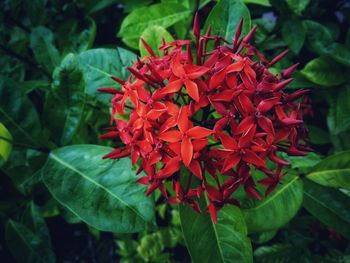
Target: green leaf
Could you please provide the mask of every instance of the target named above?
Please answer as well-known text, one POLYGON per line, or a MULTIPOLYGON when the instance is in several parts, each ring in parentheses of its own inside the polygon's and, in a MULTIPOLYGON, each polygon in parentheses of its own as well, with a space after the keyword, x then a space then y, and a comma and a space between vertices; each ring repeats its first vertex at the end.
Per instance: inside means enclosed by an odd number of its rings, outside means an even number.
POLYGON ((298 169, 304 173, 317 164, 321 161, 321 159, 319 155, 313 152, 311 152, 304 156, 289 156, 286 154, 282 154, 282 157, 291 164, 291 168, 296 169, 298 169))
POLYGON ((286 243, 287 244, 281 243, 276 243, 270 246, 261 246, 257 248, 254 252, 254 259, 255 259, 257 263, 292 263, 296 262, 301 263, 308 262, 310 261, 305 260, 305 255, 303 254, 295 254, 296 249, 295 245, 286 243))
POLYGON ((297 14, 299 14, 299 16, 302 12, 307 6, 310 2, 310 0, 286 0, 288 5, 290 9, 291 10, 297 14))
POLYGON ((294 217, 298 211, 302 203, 303 195, 302 191, 303 185, 298 176, 286 176, 282 179, 282 183, 268 196, 253 207, 248 209, 243 209, 243 213, 250 233, 257 232, 262 232, 274 230, 284 225, 294 217))
POLYGON ((30 46, 34 54, 36 61, 45 68, 48 72, 52 72, 57 65, 58 67, 60 60, 60 56, 58 51, 54 45, 54 36, 51 30, 42 26, 38 26, 32 30, 30 37, 30 46))
POLYGON ((157 25, 166 28, 173 25, 177 22, 187 18, 187 17, 191 15, 191 11, 180 5, 174 4, 165 4, 161 3, 159 4, 155 4, 150 6, 137 9, 132 12, 123 20, 118 36, 122 37, 123 42, 127 44, 127 45, 136 49, 138 48, 138 44, 139 38, 144 30, 152 26, 157 25))
POLYGON ((247 34, 251 28, 251 20, 249 11, 245 4, 240 0, 220 0, 214 7, 210 13, 206 21, 204 26, 205 30, 210 26, 213 34, 217 34, 221 36, 230 41, 233 38, 240 20, 242 17, 244 21, 243 24, 242 35, 247 34))
POLYGON ((20 223, 29 229, 39 237, 42 241, 46 243, 46 248, 45 250, 47 254, 50 254, 51 246, 51 241, 48 228, 45 221, 40 212, 39 208, 31 201, 27 206, 23 213, 21 217, 20 223))
POLYGON ((330 156, 326 158, 316 165, 312 170, 307 176, 307 178, 315 182, 324 186, 339 188, 344 188, 350 190, 350 151, 345 151, 330 156))
POLYGON ((333 43, 333 44, 329 46, 329 47, 325 53, 326 54, 330 55, 334 60, 340 63, 349 67, 350 65, 350 51, 345 45, 337 43, 333 43))
POLYGON ((333 228, 337 231, 342 235, 350 239, 350 197, 342 193, 338 190, 322 186, 312 182, 308 180, 304 180, 304 196, 303 205, 310 213, 324 224, 333 228))
POLYGON ((10 219, 6 224, 5 237, 8 246, 12 254, 18 263, 48 263, 55 262, 55 257, 51 249, 47 247, 47 242, 41 238, 27 227, 14 221, 10 219))
POLYGON ((63 60, 60 66, 55 69, 53 76, 53 83, 52 88, 46 99, 44 113, 46 121, 46 125, 52 132, 54 136, 53 137, 57 144, 61 145, 65 145, 70 142, 77 131, 83 117, 85 101, 85 84, 82 72, 79 67, 78 61, 75 55, 69 53, 63 60))
POLYGON ((285 21, 284 21, 282 29, 282 34, 283 38, 287 45, 293 52, 294 54, 298 54, 304 43, 305 37, 305 30, 303 24, 299 19, 295 18, 292 18, 285 21))
POLYGON ((247 235, 247 231, 243 216, 239 208, 234 206, 226 206, 219 211, 217 224, 213 223, 208 213, 202 214, 195 213, 188 205, 180 205, 180 212, 181 224, 188 251, 194 263, 216 262, 220 263, 239 262, 252 262, 252 249, 250 241, 247 235))
POLYGON ((272 5, 270 4, 269 0, 243 0, 244 3, 249 4, 255 4, 268 7, 272 5))
POLYGON ((334 43, 334 40, 330 31, 326 27, 321 24, 311 20, 304 20, 303 22, 307 35, 308 43, 310 47, 310 52, 315 52, 321 55, 327 52, 330 45, 334 43))
POLYGON ((75 145, 61 148, 52 151, 42 172, 44 182, 51 193, 60 203, 88 224, 100 230, 105 231, 121 233, 126 233, 137 232, 148 228, 154 226, 154 205, 152 199, 145 196, 143 187, 136 183, 135 171, 131 170, 131 162, 127 157, 118 161, 112 160, 103 160, 102 156, 113 150, 112 148, 93 145, 75 145))
POLYGON ((345 76, 342 67, 338 64, 334 62, 330 59, 324 57, 320 57, 310 61, 304 68, 301 72, 308 79, 314 83, 319 85, 328 87, 329 86, 335 86, 341 84, 345 81, 345 76))
MULTIPOLYGON (((163 52, 158 49, 162 44, 162 38, 164 38, 167 43, 171 42, 174 40, 167 30, 162 27, 155 25, 151 27, 150 27, 143 31, 141 36, 153 50, 156 54, 156 55, 160 57, 163 56, 163 52)), ((149 54, 146 50, 140 39, 139 44, 139 48, 141 55, 141 57, 148 56, 149 54)))
POLYGON ((136 55, 128 50, 120 48, 114 49, 98 48, 100 49, 93 49, 80 53, 78 57, 79 66, 83 72, 86 88, 86 93, 90 96, 97 99, 102 102, 107 104, 111 99, 111 95, 102 94, 97 91, 98 88, 103 87, 117 87, 121 86, 111 79, 111 75, 125 80, 129 77, 129 73, 126 67, 131 65, 132 60, 136 60, 136 55))
POLYGON ((4 125, 0 122, 0 158, 4 160, 5 161, 7 160, 11 152, 12 148, 12 137, 10 133, 4 125))
POLYGON ((42 137, 41 126, 38 115, 33 105, 26 95, 22 93, 17 83, 12 80, 0 76, 0 121, 4 124, 11 134, 16 143, 34 146, 38 146, 46 139, 42 137))
POLYGON ((336 94, 335 92, 336 98, 336 99, 330 103, 330 108, 328 113, 327 120, 328 126, 331 133, 332 134, 337 135, 350 129, 350 117, 349 113, 350 105, 350 86, 346 86, 348 87, 341 88, 336 94))

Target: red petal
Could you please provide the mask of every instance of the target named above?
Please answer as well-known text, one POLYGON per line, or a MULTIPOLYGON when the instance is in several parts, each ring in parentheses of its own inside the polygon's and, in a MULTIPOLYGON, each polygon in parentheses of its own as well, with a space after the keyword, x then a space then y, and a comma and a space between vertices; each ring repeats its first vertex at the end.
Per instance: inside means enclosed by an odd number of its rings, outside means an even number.
POLYGON ((186 133, 190 138, 197 139, 203 138, 209 136, 209 135, 214 133, 215 132, 209 129, 198 126, 196 126, 194 127, 189 129, 186 133))
POLYGON ((183 162, 186 165, 184 166, 189 166, 190 163, 192 159, 193 155, 193 146, 189 138, 188 137, 184 137, 181 144, 181 155, 183 162))
POLYGON ((181 140, 182 136, 181 132, 173 130, 174 131, 168 131, 158 135, 158 138, 164 141, 169 142, 177 142, 181 140))
POLYGON ((230 169, 236 166, 238 166, 237 165, 241 159, 240 154, 236 153, 235 154, 231 154, 225 159, 221 173, 225 173, 226 172, 230 169))
POLYGON ((275 131, 271 120, 264 116, 260 116, 262 117, 258 118, 258 125, 267 133, 271 135, 274 135, 275 133, 275 131))
POLYGON ((272 98, 271 98, 264 100, 263 100, 258 104, 257 109, 259 112, 264 113, 268 112, 275 104, 279 102, 280 99, 276 97, 272 98))
POLYGON ((217 87, 224 81, 226 73, 226 71, 227 70, 224 69, 220 70, 221 71, 215 73, 211 78, 209 84, 209 89, 211 90, 217 87))
POLYGON ((180 61, 180 52, 173 57, 172 63, 171 61, 172 67, 172 71, 174 75, 180 78, 183 76, 184 76, 185 72, 183 68, 183 66, 180 61))
POLYGON ((243 160, 249 163, 259 167, 259 166, 264 167, 266 166, 266 164, 265 160, 262 159, 256 154, 252 151, 248 150, 246 150, 245 154, 243 156, 243 160))
POLYGON ((235 139, 234 139, 229 135, 221 133, 222 134, 219 134, 220 141, 221 141, 225 149, 234 150, 238 149, 237 148, 237 144, 235 139))
POLYGON ((240 123, 234 133, 236 135, 238 135, 242 133, 246 133, 247 131, 251 129, 251 128, 254 124, 254 117, 250 116, 245 118, 240 122, 240 123))
POLYGON ((177 122, 177 124, 181 132, 184 133, 188 130, 189 126, 189 122, 188 117, 187 110, 185 106, 182 106, 180 110, 177 122))
POLYGON ((181 88, 183 84, 183 81, 180 79, 173 81, 169 83, 168 84, 168 85, 161 90, 160 94, 168 94, 178 92, 181 88))
POLYGON ((198 140, 194 140, 192 141, 193 147, 194 152, 196 152, 200 151, 207 146, 208 142, 208 139, 196 139, 198 140))
POLYGON ((226 68, 226 73, 237 72, 241 71, 243 68, 245 63, 243 61, 239 61, 239 62, 234 63, 230 65, 226 68))
POLYGON ((189 170, 201 180, 203 179, 202 176, 202 169, 200 164, 199 161, 195 160, 192 160, 188 168, 189 168, 189 170))
POLYGON ((199 93, 198 88, 196 83, 190 80, 185 80, 185 84, 186 88, 187 91, 189 96, 197 102, 198 102, 200 98, 199 97, 199 93))

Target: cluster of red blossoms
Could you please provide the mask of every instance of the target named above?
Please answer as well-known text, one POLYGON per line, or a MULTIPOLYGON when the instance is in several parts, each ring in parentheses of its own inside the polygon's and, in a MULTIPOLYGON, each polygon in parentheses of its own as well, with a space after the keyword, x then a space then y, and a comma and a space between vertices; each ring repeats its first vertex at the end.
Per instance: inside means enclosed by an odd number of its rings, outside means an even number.
POLYGON ((176 40, 170 43, 164 42, 160 48, 164 55, 160 57, 142 40, 149 56, 139 59, 128 69, 131 73, 127 81, 112 77, 121 85, 121 89, 109 88, 99 88, 101 92, 113 94, 111 116, 111 126, 101 138, 119 140, 124 144, 103 157, 114 159, 131 156, 132 164, 140 166, 138 172, 145 171, 146 175, 140 178, 138 183, 149 186, 147 196, 157 188, 168 202, 174 204, 184 202, 200 213, 198 198, 206 193, 209 204, 207 208, 216 223, 216 212, 226 204, 240 204, 232 195, 239 186, 243 186, 248 198, 261 198, 251 173, 256 169, 266 174, 266 178, 256 182, 267 188, 265 194, 269 194, 278 184, 283 174, 281 169, 289 164, 276 153, 281 152, 296 156, 304 155, 308 149, 304 140, 307 136, 302 119, 302 99, 307 90, 299 90, 287 95, 283 88, 292 81, 290 77, 297 65, 284 70, 278 75, 271 74, 268 69, 288 53, 286 51, 269 62, 250 42, 255 31, 255 27, 244 37, 240 37, 242 28, 241 20, 232 43, 219 36, 212 36, 210 28, 204 36, 200 36, 198 18, 194 20, 195 53, 191 51, 192 40, 176 40))

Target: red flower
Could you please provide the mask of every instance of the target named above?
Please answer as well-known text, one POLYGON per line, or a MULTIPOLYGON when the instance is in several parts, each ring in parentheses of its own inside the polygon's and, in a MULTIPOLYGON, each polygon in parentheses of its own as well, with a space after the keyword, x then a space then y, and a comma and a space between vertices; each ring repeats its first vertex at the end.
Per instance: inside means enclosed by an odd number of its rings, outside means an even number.
POLYGON ((136 61, 132 67, 128 68, 131 73, 127 81, 112 77, 115 81, 121 85, 120 89, 104 87, 98 90, 113 95, 111 118, 112 125, 101 138, 112 139, 125 146, 114 150, 103 158, 113 159, 131 156, 132 164, 139 166, 138 172, 144 171, 148 174, 138 179, 139 183, 149 186, 147 195, 158 189, 168 202, 174 204, 185 202, 198 212, 202 211, 196 200, 206 193, 209 201, 208 210, 214 222, 218 211, 226 204, 240 205, 232 196, 238 187, 243 186, 248 198, 260 198, 261 194, 256 188, 256 183, 260 184, 266 188, 265 195, 271 194, 284 174, 283 167, 290 165, 278 155, 280 151, 292 155, 304 155, 308 148, 306 144, 307 135, 302 120, 303 112, 312 112, 303 98, 308 90, 299 90, 289 94, 283 90, 292 80, 290 76, 296 68, 297 64, 283 70, 281 74, 273 75, 268 68, 284 57, 287 52, 283 52, 269 62, 250 42, 257 27, 253 27, 245 38, 240 37, 243 21, 239 25, 232 43, 218 36, 211 36, 209 29, 205 36, 200 36, 197 15, 194 26, 195 45, 195 58, 191 51, 192 42, 188 40, 176 40, 170 43, 163 42, 160 48, 164 55, 159 58, 143 39, 142 42, 150 55, 136 61), (255 183, 253 176, 255 169, 265 173, 266 178, 255 183), (209 40, 214 41, 213 50, 207 50, 209 40), (171 190, 166 182, 171 181, 173 186, 171 190), (268 159, 274 166, 267 168, 268 159))

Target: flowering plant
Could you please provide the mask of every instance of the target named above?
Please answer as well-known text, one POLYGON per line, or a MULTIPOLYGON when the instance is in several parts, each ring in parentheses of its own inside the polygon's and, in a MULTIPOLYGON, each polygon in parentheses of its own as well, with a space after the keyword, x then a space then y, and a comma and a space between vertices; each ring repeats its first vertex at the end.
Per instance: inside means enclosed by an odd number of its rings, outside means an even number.
POLYGON ((277 154, 283 152, 295 156, 303 156, 309 149, 306 145, 307 133, 303 123, 303 96, 309 91, 301 89, 289 94, 283 90, 292 80, 291 75, 299 64, 291 66, 275 76, 268 69, 285 56, 289 51, 285 51, 270 61, 265 58, 250 42, 256 29, 254 26, 245 37, 241 37, 243 20, 241 19, 232 42, 216 35, 211 35, 210 27, 205 35, 200 35, 199 23, 196 15, 194 22, 195 52, 191 50, 192 40, 176 40, 170 43, 163 42, 159 49, 164 53, 160 58, 142 38, 143 44, 149 55, 139 59, 128 69, 131 73, 127 81, 112 77, 117 83, 121 84, 121 89, 102 87, 99 91, 113 94, 110 128, 101 138, 119 140, 126 146, 118 147, 103 157, 114 159, 131 156, 133 166, 139 164, 138 172, 145 171, 146 175, 138 179, 138 183, 149 186, 147 196, 157 188, 168 202, 174 204, 185 202, 198 212, 202 211, 197 201, 205 192, 209 201, 208 210, 215 223, 217 211, 226 204, 241 205, 232 195, 242 184, 248 197, 260 199, 252 173, 256 170, 262 171, 267 177, 257 182, 267 188, 265 194, 271 193, 278 184, 283 174, 282 167, 290 165, 277 154), (166 185, 167 181, 172 183, 172 189, 166 185))

